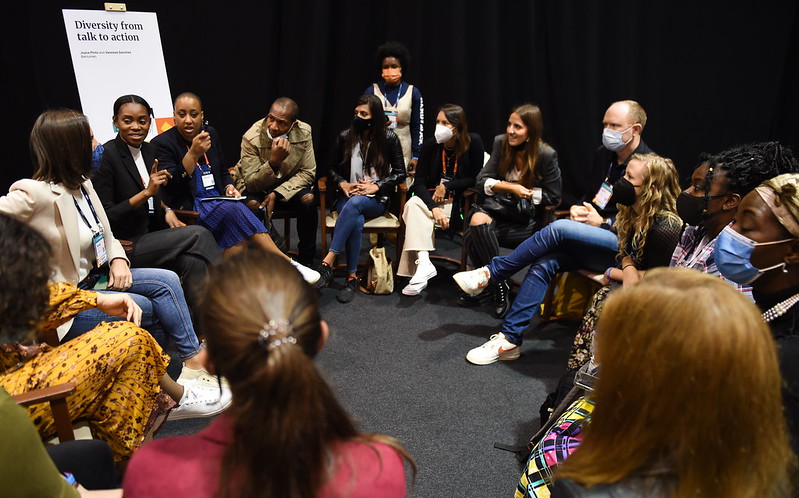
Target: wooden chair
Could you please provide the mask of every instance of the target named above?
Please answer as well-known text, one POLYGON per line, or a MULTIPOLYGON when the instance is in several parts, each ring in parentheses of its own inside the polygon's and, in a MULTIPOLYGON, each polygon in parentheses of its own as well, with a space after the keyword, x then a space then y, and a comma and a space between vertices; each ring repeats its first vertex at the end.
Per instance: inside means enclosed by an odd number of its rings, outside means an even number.
MULTIPOLYGON (((401 215, 403 211, 407 197, 407 186, 402 182, 397 188, 394 201, 391 205, 391 209, 379 217, 369 219, 364 223, 363 233, 392 234, 396 234, 396 257, 393 263, 395 271, 401 255, 404 239, 404 222, 401 215)), ((322 245, 322 256, 326 255, 328 251, 328 235, 333 235, 338 214, 334 211, 327 215, 327 202, 326 198, 327 190, 327 177, 323 177, 318 180, 318 186, 320 205, 320 221, 322 245)))
POLYGON ((37 404, 44 403, 49 403, 55 425, 57 437, 60 442, 76 440, 71 419, 68 410, 66 398, 75 392, 76 386, 75 382, 70 382, 62 384, 33 390, 14 396, 14 400, 20 405, 26 407, 37 404))
MULTIPOLYGON (((544 322, 556 321, 562 319, 573 319, 573 317, 565 317, 554 314, 554 303, 557 295, 563 295, 567 290, 558 285, 561 280, 562 275, 566 273, 582 277, 581 279, 589 283, 593 290, 592 295, 603 287, 602 280, 604 275, 600 273, 595 273, 585 269, 579 269, 568 272, 559 273, 554 277, 548 288, 543 301, 541 305, 540 320, 544 322)), ((588 297, 580 314, 580 319, 586 314, 592 298, 588 297)))
POLYGON ((283 236, 286 243, 287 251, 288 253, 296 255, 296 251, 291 251, 291 220, 297 218, 296 212, 287 209, 285 210, 280 210, 276 208, 273 213, 272 217, 272 221, 277 220, 283 220, 283 236))
MULTIPOLYGON (((466 222, 464 218, 464 223, 457 235, 461 236, 461 254, 460 259, 444 256, 433 252, 428 256, 431 260, 447 262, 457 265, 458 270, 462 271, 466 270, 467 264, 467 253, 465 244, 463 240, 463 236, 466 225, 466 222)), ((476 198, 476 191, 473 187, 466 190, 461 197, 462 205, 462 209, 461 214, 465 217, 469 212, 476 198)))
MULTIPOLYGON (((66 398, 75 392, 77 385, 73 382, 68 382, 63 384, 32 390, 13 396, 14 400, 23 407, 44 403, 49 403, 55 426, 57 437, 60 442, 76 440, 72 421, 68 411, 66 398)), ((52 347, 57 347, 60 343, 56 329, 49 329, 44 332, 44 341, 52 347)))

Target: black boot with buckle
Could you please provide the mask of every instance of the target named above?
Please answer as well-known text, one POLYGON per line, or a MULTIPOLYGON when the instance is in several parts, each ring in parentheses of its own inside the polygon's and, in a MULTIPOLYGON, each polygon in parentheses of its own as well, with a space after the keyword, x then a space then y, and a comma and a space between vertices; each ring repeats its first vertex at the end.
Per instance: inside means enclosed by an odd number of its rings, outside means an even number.
POLYGON ((506 280, 493 285, 494 291, 493 295, 495 308, 493 314, 494 317, 500 319, 504 318, 508 311, 509 307, 509 295, 510 287, 506 280))

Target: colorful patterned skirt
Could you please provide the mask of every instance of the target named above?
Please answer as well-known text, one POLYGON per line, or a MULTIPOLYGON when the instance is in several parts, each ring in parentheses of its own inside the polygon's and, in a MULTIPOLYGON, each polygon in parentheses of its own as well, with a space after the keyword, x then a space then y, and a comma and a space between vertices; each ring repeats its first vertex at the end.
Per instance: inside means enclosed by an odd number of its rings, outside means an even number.
MULTIPOLYGON (((55 348, 45 345, 30 360, 20 356, 17 361, 24 361, 20 366, 9 368, 0 375, 0 386, 13 395, 68 382, 76 382, 76 392, 67 398, 68 409, 73 422, 85 420, 95 437, 108 443, 117 462, 126 459, 141 445, 160 388, 159 383, 165 373, 169 358, 149 333, 129 321, 101 322, 95 329, 55 348)), ((46 439, 55 435, 55 428, 49 406, 45 403, 29 406, 28 414, 42 437, 46 439)), ((14 364, 14 353, 5 348, 0 354, 4 365, 14 364)))

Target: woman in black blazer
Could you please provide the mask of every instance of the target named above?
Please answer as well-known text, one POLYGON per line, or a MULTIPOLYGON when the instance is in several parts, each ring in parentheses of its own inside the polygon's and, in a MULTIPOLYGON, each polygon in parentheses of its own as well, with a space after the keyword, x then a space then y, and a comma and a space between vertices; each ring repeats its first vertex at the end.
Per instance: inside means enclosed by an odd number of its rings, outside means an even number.
POLYGON ((208 230, 200 226, 184 226, 170 209, 165 209, 161 201, 160 187, 168 182, 171 176, 168 172, 157 170, 156 147, 145 141, 151 125, 152 109, 144 99, 136 95, 125 95, 116 100, 113 107, 113 122, 119 132, 116 138, 105 143, 100 169, 93 176, 93 184, 109 219, 113 233, 120 239, 130 240, 133 244, 133 251, 128 255, 133 267, 151 267, 168 269, 177 273, 186 288, 186 282, 197 281, 205 276, 208 265, 220 259, 221 253, 214 238, 208 230))

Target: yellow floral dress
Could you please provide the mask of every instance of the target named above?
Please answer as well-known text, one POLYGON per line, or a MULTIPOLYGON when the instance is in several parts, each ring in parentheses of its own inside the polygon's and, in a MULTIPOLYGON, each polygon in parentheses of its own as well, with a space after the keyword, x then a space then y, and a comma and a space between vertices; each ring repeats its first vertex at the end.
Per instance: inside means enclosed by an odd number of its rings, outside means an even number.
MULTIPOLYGON (((0 346, 0 385, 12 395, 67 382, 76 382, 76 392, 67 398, 69 411, 73 421, 83 420, 87 421, 95 437, 108 443, 117 461, 127 459, 143 442, 146 427, 160 390, 159 383, 165 373, 169 358, 149 333, 128 321, 101 322, 96 328, 55 348, 42 344, 31 347, 15 344, 0 346)), ((96 292, 81 290, 69 283, 50 284, 50 313, 45 319, 45 329, 54 329, 78 313, 96 306, 96 292)), ((42 437, 47 438, 55 434, 54 422, 48 404, 39 404, 28 407, 28 414, 42 437)))

